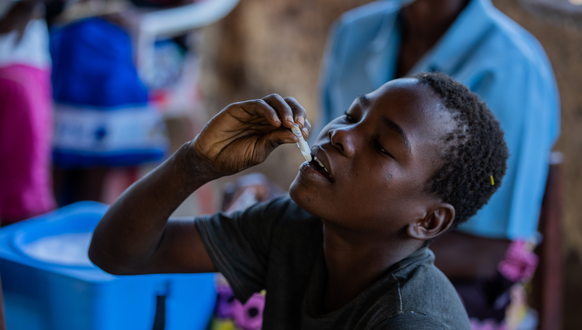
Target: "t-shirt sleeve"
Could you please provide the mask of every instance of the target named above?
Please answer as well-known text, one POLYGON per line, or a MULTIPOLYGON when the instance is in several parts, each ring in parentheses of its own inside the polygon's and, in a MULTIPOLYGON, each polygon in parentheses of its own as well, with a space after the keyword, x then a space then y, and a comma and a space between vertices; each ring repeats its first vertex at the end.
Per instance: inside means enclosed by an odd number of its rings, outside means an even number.
POLYGON ((221 213, 208 216, 203 216, 196 219, 196 224, 203 242, 210 257, 217 269, 225 276, 232 288, 237 299, 244 302, 255 293, 265 288, 269 252, 271 243, 276 226, 282 219, 289 202, 289 198, 280 198, 269 202, 256 204, 245 210, 228 215, 221 213))
MULTIPOLYGON (((418 313, 409 311, 404 311, 394 316, 393 316, 374 327, 370 330, 405 330, 409 329, 422 330, 442 330, 449 329, 438 322, 422 313, 418 313)), ((456 330, 465 330, 463 329, 453 329, 456 330)))

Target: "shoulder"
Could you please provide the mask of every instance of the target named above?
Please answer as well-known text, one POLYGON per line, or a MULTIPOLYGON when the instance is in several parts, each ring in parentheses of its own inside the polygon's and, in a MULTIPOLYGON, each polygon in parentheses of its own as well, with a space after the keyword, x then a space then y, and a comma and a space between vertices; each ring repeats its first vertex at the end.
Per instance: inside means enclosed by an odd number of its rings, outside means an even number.
POLYGON ((371 290, 367 292, 360 302, 363 313, 358 325, 365 329, 471 329, 468 316, 455 289, 446 277, 433 265, 434 255, 428 249, 417 252, 395 265, 395 269, 386 274, 382 281, 371 290))
POLYGON ((486 9, 486 14, 491 23, 485 39, 483 39, 483 44, 486 48, 491 58, 491 52, 499 54, 493 59, 501 66, 509 66, 520 67, 523 69, 528 69, 532 72, 540 72, 544 71, 553 72, 548 58, 541 44, 533 35, 495 7, 492 6, 486 9))
POLYGON ((434 330, 457 329, 455 328, 451 328, 444 325, 423 313, 412 311, 402 311, 392 316, 370 329, 373 330, 397 330, 404 329, 427 330, 434 330))
MULTIPOLYGON (((551 64, 543 48, 536 38, 515 22, 492 6, 486 9, 483 17, 486 21, 481 33, 474 39, 463 60, 461 65, 457 67, 449 74, 458 79, 479 95, 490 107, 495 114, 499 116, 508 109, 518 107, 523 108, 531 108, 530 104, 541 111, 551 111, 556 112, 559 105, 557 98, 558 92, 557 85, 551 64), (532 94, 537 100, 533 101, 532 94)), ((518 116, 528 116, 535 112, 527 111, 510 111, 518 116)))
POLYGON ((394 316, 398 319, 398 322, 411 321, 418 322, 421 324, 436 324, 440 326, 436 329, 469 329, 469 318, 456 290, 452 284, 448 279, 433 263, 434 258, 432 252, 427 251, 428 257, 420 260, 416 264, 412 264, 394 273, 394 278, 396 279, 399 291, 400 301, 400 313, 394 316))
MULTIPOLYGON (((327 40, 326 53, 324 57, 324 67, 335 68, 327 72, 332 75, 337 75, 344 71, 344 66, 350 67, 353 64, 360 66, 366 62, 360 58, 370 50, 370 46, 377 42, 383 42, 385 39, 384 35, 389 34, 393 27, 391 22, 395 21, 398 14, 399 8, 391 1, 377 1, 356 8, 346 12, 337 19, 332 26, 327 40)), ((336 80, 336 78, 330 80, 336 80)))

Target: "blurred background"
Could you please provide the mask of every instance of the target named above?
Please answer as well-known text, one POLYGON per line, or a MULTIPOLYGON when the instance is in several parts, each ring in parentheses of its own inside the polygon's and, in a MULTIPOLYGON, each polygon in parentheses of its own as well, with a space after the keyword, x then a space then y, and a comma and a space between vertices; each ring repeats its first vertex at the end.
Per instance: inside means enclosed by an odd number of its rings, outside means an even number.
MULTIPOLYGON (((154 1, 137 0, 133 1, 49 1, 22 15, 44 19, 51 34, 30 49, 43 53, 35 62, 40 69, 52 70, 52 86, 47 83, 42 93, 52 90, 51 99, 41 106, 42 128, 38 139, 22 145, 47 153, 47 160, 37 160, 34 171, 46 171, 46 178, 37 186, 51 189, 41 197, 31 194, 32 204, 42 198, 45 202, 28 213, 3 215, 1 233, 24 220, 81 201, 91 200, 110 205, 131 183, 150 171, 186 141, 191 140, 209 119, 229 103, 266 96, 272 93, 294 97, 307 109, 309 121, 317 127, 321 112, 318 86, 327 37, 333 22, 345 11, 370 2, 365 0, 248 0, 154 1), (91 93, 80 95, 75 88, 86 83, 91 93), (83 130, 100 133, 85 137, 83 130), (142 129, 131 131, 138 121, 142 129)), ((559 313, 562 329, 579 329, 582 322, 582 220, 582 136, 577 133, 582 122, 582 0, 492 0, 494 5, 537 38, 549 57, 558 84, 561 106, 561 134, 553 149, 562 155, 557 216, 553 218, 559 240, 556 244, 558 268, 554 269, 559 290, 555 295, 560 302, 559 313)), ((224 198, 234 180, 250 173, 261 173, 281 191, 287 190, 303 160, 295 145, 279 147, 264 164, 233 177, 223 178, 200 189, 181 205, 174 216, 191 216, 225 210, 224 198)), ((18 38, 26 39, 29 31, 15 23, 0 24, 0 34, 18 30, 18 38)), ((0 163, 21 153, 0 153, 0 163)), ((7 119, 0 114, 0 129, 9 125, 7 119)), ((0 182, 0 190, 8 194, 7 186, 0 182)), ((9 124, 17 132, 17 124, 9 124)), ((534 308, 540 304, 533 299, 534 308)))

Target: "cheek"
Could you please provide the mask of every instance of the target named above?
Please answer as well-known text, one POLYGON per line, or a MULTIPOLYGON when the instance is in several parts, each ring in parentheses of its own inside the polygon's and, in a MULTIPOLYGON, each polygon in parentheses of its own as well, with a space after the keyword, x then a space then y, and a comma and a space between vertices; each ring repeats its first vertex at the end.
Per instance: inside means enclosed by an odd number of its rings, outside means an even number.
POLYGON ((408 217, 409 214, 416 198, 416 190, 411 188, 411 183, 399 180, 400 177, 396 171, 389 172, 379 168, 372 168, 367 170, 365 178, 361 171, 358 175, 352 177, 354 180, 347 184, 345 188, 338 196, 342 201, 341 205, 351 208, 357 208, 360 214, 365 217, 378 220, 388 218, 399 218, 408 217))

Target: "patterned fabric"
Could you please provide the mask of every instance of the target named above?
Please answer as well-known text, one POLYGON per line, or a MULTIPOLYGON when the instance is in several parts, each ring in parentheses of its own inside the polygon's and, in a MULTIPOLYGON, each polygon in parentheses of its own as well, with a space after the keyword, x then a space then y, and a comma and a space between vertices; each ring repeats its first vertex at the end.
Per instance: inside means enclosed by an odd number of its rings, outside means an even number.
POLYGON ((505 277, 514 282, 529 280, 533 275, 538 264, 538 257, 533 253, 527 242, 523 241, 513 241, 505 255, 505 259, 501 261, 498 267, 499 272, 505 276, 505 277))
POLYGON ((236 299, 232 290, 222 275, 217 275, 217 291, 218 295, 214 318, 211 326, 211 330, 260 330, 262 326, 263 314, 266 292, 256 293, 244 304, 236 299))
POLYGON ((482 280, 452 281, 462 299, 470 318, 472 330, 535 330, 537 326, 537 313, 529 306, 525 287, 530 286, 530 281, 537 266, 538 258, 532 251, 533 245, 524 241, 513 241, 509 247, 494 276, 488 279, 482 280))

